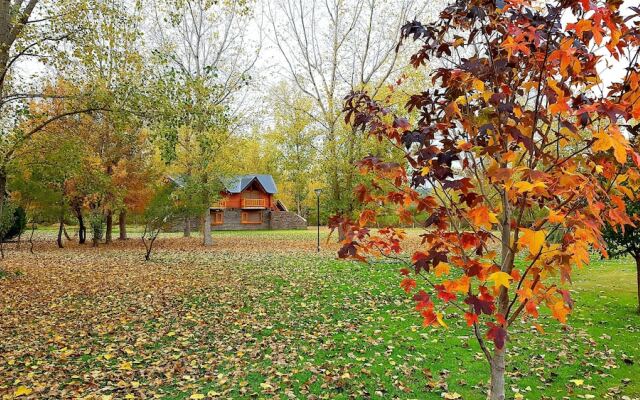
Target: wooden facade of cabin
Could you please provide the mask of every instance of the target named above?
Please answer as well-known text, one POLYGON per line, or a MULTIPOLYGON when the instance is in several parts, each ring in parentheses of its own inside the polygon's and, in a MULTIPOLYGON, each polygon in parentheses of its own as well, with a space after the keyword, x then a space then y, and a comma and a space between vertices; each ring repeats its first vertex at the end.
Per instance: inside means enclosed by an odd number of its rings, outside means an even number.
MULTIPOLYGON (((212 230, 245 230, 268 229, 307 229, 307 221, 299 215, 288 211, 282 203, 273 197, 277 192, 276 185, 271 175, 260 175, 256 174, 237 176, 223 182, 225 189, 220 194, 220 199, 212 203, 210 207, 212 230)), ((178 182, 175 178, 171 180, 178 182)))

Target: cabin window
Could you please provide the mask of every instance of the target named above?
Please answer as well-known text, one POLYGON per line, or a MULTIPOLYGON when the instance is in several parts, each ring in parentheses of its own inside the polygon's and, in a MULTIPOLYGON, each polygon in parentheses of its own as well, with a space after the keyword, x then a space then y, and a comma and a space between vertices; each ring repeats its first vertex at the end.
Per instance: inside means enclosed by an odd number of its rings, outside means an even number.
POLYGON ((251 199, 261 199, 262 197, 261 192, 256 190, 247 190, 243 193, 244 197, 244 198, 251 199))
POLYGON ((261 224, 263 221, 263 213, 261 212, 242 212, 241 215, 241 222, 244 224, 261 224))
POLYGON ((224 212, 220 211, 215 211, 217 212, 213 212, 213 216, 212 221, 213 225, 220 225, 224 223, 224 212))

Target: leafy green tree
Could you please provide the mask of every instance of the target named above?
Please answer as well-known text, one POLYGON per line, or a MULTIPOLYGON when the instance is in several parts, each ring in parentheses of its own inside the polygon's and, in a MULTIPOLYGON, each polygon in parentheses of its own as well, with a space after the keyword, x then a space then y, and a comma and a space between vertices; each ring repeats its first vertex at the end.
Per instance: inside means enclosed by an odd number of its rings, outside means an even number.
POLYGON ((613 226, 609 224, 605 225, 602 233, 607 245, 607 250, 610 257, 621 257, 627 255, 633 257, 636 265, 636 275, 638 298, 638 313, 640 313, 640 217, 640 201, 627 201, 626 206, 627 214, 635 216, 634 225, 626 224, 622 226, 613 226))
POLYGON ((290 194, 294 203, 296 212, 300 215, 306 215, 306 202, 309 196, 311 180, 309 178, 317 164, 319 131, 315 125, 311 115, 313 104, 308 98, 298 95, 288 84, 281 84, 273 91, 272 98, 274 125, 273 129, 266 133, 266 141, 272 142, 276 148, 277 165, 280 170, 280 175, 290 194))
POLYGON ((180 212, 176 202, 175 194, 175 187, 166 184, 158 186, 154 192, 155 193, 143 215, 145 227, 141 239, 146 249, 145 260, 150 261, 153 246, 158 236, 161 232, 180 212))
POLYGON ((59 93, 49 90, 51 86, 47 81, 49 74, 38 74, 30 77, 21 66, 28 64, 51 68, 57 71, 71 64, 70 60, 79 55, 69 51, 72 42, 81 38, 92 24, 89 11, 104 3, 99 0, 70 0, 66 1, 44 0, 5 0, 0 2, 0 202, 2 205, 6 192, 9 165, 16 155, 34 135, 40 132, 49 124, 59 120, 105 108, 100 104, 86 99, 89 88, 73 92, 59 93), (64 99, 64 106, 47 113, 39 113, 28 105, 35 99, 43 100, 64 99), (35 123, 24 124, 27 119, 35 123))
POLYGON ((159 96, 153 98, 153 106, 157 112, 153 127, 156 141, 160 148, 165 162, 170 165, 170 171, 182 177, 184 182, 180 195, 185 213, 185 236, 190 236, 190 221, 194 216, 203 215, 203 243, 208 246, 212 244, 209 206, 216 200, 222 187, 220 178, 224 175, 225 163, 221 159, 222 149, 230 142, 229 119, 226 106, 218 104, 219 87, 210 85, 208 76, 192 76, 166 66, 167 70, 157 75, 153 92, 159 96))

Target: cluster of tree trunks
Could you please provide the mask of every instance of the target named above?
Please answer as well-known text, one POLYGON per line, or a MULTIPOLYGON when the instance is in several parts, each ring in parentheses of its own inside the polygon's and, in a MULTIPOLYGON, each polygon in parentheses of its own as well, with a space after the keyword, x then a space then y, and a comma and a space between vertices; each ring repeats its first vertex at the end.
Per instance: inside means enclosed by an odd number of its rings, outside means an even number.
MULTIPOLYGON (((78 223, 78 230, 77 232, 79 244, 85 244, 87 239, 87 229, 81 207, 76 205, 72 208, 78 223)), ((65 228, 64 213, 61 213, 59 223, 58 233, 56 242, 59 248, 63 248, 63 234, 68 241, 72 240, 65 228)), ((121 210, 118 215, 119 236, 119 240, 127 240, 126 217, 127 213, 126 210, 121 210)), ((106 220, 105 243, 111 243, 113 235, 113 213, 109 211, 106 215, 106 220)))

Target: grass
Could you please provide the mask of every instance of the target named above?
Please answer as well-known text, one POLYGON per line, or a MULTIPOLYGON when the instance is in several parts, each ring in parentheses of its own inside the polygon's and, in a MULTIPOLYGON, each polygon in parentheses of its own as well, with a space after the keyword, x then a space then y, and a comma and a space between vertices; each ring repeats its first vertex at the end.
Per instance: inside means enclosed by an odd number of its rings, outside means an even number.
MULTIPOLYGON (((5 269, 23 274, 2 280, 0 334, 5 337, 0 358, 0 393, 10 398, 19 386, 27 386, 35 397, 152 398, 182 399, 200 395, 210 398, 360 398, 440 399, 445 394, 466 399, 485 399, 488 368, 471 333, 450 309, 447 319, 450 329, 423 328, 409 297, 400 288, 396 265, 385 263, 367 265, 335 260, 333 244, 319 254, 315 254, 315 231, 216 232, 214 249, 203 250, 196 239, 162 238, 151 263, 142 262, 142 245, 135 240, 94 249, 71 245, 59 251, 53 244, 39 242, 34 255, 9 249, 5 269)), ((640 318, 636 312, 635 267, 630 260, 598 261, 576 273, 571 293, 577 305, 566 327, 543 315, 544 334, 539 334, 527 323, 514 326, 509 342, 508 391, 510 398, 540 399, 585 398, 640 398, 640 318)))

